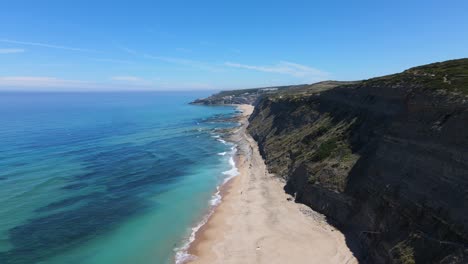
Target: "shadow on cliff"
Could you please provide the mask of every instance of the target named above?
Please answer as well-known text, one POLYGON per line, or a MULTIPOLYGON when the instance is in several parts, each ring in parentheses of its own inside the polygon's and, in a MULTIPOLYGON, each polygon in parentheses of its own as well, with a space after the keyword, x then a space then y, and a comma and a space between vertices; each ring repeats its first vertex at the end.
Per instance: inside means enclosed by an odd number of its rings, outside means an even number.
MULTIPOLYGON (((468 134, 468 128, 460 124, 467 124, 468 112, 465 104, 438 105, 434 103, 435 99, 423 93, 417 94, 407 92, 406 88, 394 89, 382 89, 372 86, 354 87, 339 87, 308 98, 300 103, 312 106, 319 115, 327 114, 331 119, 332 127, 342 123, 352 123, 345 136, 353 153, 360 155, 346 176, 345 189, 341 192, 308 182, 309 172, 305 165, 300 165, 290 174, 284 190, 295 197, 296 202, 303 203, 326 216, 328 221, 344 233, 347 245, 361 263, 388 263, 406 258, 418 263, 441 262, 454 263, 467 257, 467 238, 462 235, 465 231, 467 209, 463 206, 466 196, 468 165, 462 158, 453 158, 454 153, 463 153, 463 146, 468 146, 467 139, 463 137, 463 131, 468 134), (435 132, 433 123, 439 126, 435 132)), ((276 120, 280 124, 278 133, 287 126, 285 120, 276 120)), ((292 124, 297 127, 305 124, 292 124)))
MULTIPOLYGON (((375 156, 377 145, 383 135, 382 131, 386 128, 391 117, 402 111, 403 106, 381 102, 374 96, 368 95, 363 98, 355 94, 355 90, 347 88, 336 88, 308 98, 306 104, 315 106, 317 111, 320 115, 325 114, 329 115, 332 127, 345 123, 352 124, 346 132, 345 136, 353 153, 358 153, 360 157, 345 177, 346 181, 345 187, 342 193, 313 184, 308 183, 309 173, 305 165, 299 165, 291 174, 284 188, 285 192, 295 197, 296 202, 302 203, 325 215, 328 222, 343 232, 348 247, 361 263, 369 263, 369 253, 365 244, 365 240, 375 240, 378 234, 367 226, 358 222, 369 222, 369 219, 364 219, 358 215, 363 205, 355 202, 367 194, 361 193, 365 191, 363 187, 366 181, 366 169, 370 161, 368 157, 375 156)), ((286 126, 283 121, 275 122, 282 124, 281 128, 286 126)), ((363 94, 369 94, 368 90, 363 94)))

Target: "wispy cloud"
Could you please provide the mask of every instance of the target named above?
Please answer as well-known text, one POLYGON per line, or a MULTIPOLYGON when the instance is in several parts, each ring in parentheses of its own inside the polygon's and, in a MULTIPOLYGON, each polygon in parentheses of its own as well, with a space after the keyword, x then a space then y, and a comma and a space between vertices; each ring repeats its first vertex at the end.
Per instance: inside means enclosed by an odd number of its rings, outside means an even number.
POLYGON ((190 82, 192 81, 184 82, 169 82, 165 81, 167 82, 162 82, 158 83, 158 87, 163 90, 213 90, 218 88, 220 87, 209 83, 199 82, 190 82))
POLYGON ((139 82, 143 81, 143 79, 139 77, 133 76, 114 76, 110 78, 111 80, 116 81, 135 82, 139 82))
POLYGON ((135 50, 122 46, 118 46, 119 48, 127 53, 131 54, 132 55, 136 55, 138 54, 135 50))
POLYGON ((274 65, 266 66, 250 65, 230 62, 226 62, 225 65, 229 67, 239 68, 244 69, 258 71, 263 72, 284 74, 296 77, 314 79, 326 78, 329 74, 325 72, 318 69, 296 63, 282 61, 274 65))
POLYGON ((189 65, 198 64, 198 62, 191 60, 179 58, 171 57, 159 56, 155 56, 147 54, 144 54, 145 59, 146 58, 158 60, 166 62, 178 64, 189 65))
POLYGON ((134 62, 125 60, 114 59, 102 58, 90 58, 90 60, 101 62, 109 62, 113 63, 128 64, 134 64, 134 62))
POLYGON ((26 51, 24 49, 14 48, 0 48, 0 54, 7 54, 22 53, 26 51))
POLYGON ((176 48, 177 51, 185 53, 192 53, 192 50, 191 49, 183 48, 176 48))
POLYGON ((23 45, 34 46, 42 47, 46 48, 57 49, 74 51, 85 52, 97 52, 92 50, 79 48, 73 47, 64 46, 46 43, 30 42, 20 41, 8 39, 0 39, 0 42, 6 43, 23 45))
POLYGON ((124 82, 122 83, 88 81, 64 79, 54 77, 32 76, 7 76, 5 77, 0 77, 0 90, 9 91, 130 91, 151 90, 155 90, 154 86, 144 84, 124 82))
POLYGON ((90 87, 90 85, 94 87, 93 83, 84 81, 70 80, 62 79, 53 77, 31 76, 6 76, 4 77, 0 77, 0 87, 16 88, 17 87, 23 88, 28 87, 51 88, 86 88, 90 87))
MULTIPOLYGON (((188 59, 182 58, 173 57, 165 56, 159 56, 153 55, 146 53, 140 52, 124 46, 119 46, 119 48, 129 54, 137 56, 148 59, 156 60, 168 63, 174 64, 181 65, 206 71, 217 72, 223 71, 221 66, 219 67, 210 63, 188 59)), ((178 48, 176 50, 183 52, 189 53, 192 51, 188 49, 178 48)))
POLYGON ((176 82, 160 80, 159 78, 154 78, 146 79, 134 76, 112 76, 108 82, 100 82, 86 81, 63 79, 54 77, 32 76, 0 76, 0 91, 91 91, 144 91, 167 90, 191 90, 195 89, 200 90, 212 89, 217 88, 212 85, 207 83, 193 82, 176 82))
POLYGON ((198 69, 203 70, 215 72, 218 72, 222 71, 219 67, 211 66, 213 65, 207 63, 188 59, 171 57, 161 56, 155 56, 147 54, 144 54, 144 57, 149 59, 153 59, 166 62, 169 63, 187 66, 198 69))

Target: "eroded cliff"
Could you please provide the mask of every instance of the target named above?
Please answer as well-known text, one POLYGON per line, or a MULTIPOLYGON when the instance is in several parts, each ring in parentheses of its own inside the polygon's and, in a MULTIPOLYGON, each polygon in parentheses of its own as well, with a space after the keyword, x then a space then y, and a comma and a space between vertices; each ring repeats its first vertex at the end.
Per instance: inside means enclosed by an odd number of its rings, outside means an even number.
POLYGON ((468 263, 468 58, 412 68, 402 73, 319 91, 312 90, 304 94, 284 93, 265 96, 258 102, 250 120, 249 131, 257 141, 270 171, 287 180, 286 191, 294 195, 297 201, 308 205, 327 216, 329 220, 347 233, 351 247, 359 246, 361 261, 372 263, 468 263))

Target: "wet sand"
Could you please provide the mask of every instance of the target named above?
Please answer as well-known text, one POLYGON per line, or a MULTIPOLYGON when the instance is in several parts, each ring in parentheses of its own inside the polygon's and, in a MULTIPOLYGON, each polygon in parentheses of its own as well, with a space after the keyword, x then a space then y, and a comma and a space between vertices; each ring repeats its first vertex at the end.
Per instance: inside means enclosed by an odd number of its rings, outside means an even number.
POLYGON ((248 117, 253 112, 253 107, 249 105, 241 105, 237 107, 244 113, 240 121, 242 125, 233 134, 230 140, 238 144, 238 153, 235 161, 241 175, 234 178, 222 187, 222 201, 208 221, 196 234, 196 238, 189 248, 189 253, 197 257, 189 263, 230 263, 234 264, 257 263, 321 263, 358 263, 347 246, 343 234, 327 223, 324 217, 306 206, 293 202, 283 190, 284 182, 277 177, 268 173, 264 162, 259 153, 257 144, 246 132, 248 117))

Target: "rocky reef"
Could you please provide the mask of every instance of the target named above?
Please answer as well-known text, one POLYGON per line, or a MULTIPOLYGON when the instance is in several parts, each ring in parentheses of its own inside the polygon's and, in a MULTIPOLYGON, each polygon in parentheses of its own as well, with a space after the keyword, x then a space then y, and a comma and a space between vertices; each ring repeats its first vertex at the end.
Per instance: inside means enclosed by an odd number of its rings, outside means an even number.
POLYGON ((285 190, 295 196, 296 201, 303 203, 326 215, 328 219, 345 233, 350 246, 363 263, 468 263, 468 59, 461 59, 412 68, 401 73, 358 82, 333 85, 316 89, 312 86, 305 86, 295 91, 285 91, 256 98, 256 107, 250 119, 249 131, 257 142, 270 171, 287 180, 285 190))

